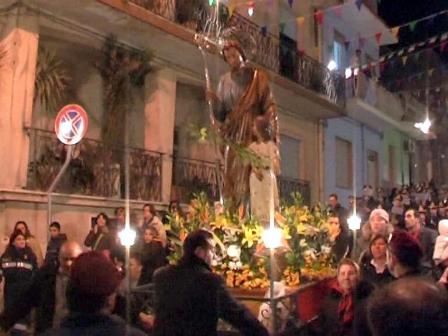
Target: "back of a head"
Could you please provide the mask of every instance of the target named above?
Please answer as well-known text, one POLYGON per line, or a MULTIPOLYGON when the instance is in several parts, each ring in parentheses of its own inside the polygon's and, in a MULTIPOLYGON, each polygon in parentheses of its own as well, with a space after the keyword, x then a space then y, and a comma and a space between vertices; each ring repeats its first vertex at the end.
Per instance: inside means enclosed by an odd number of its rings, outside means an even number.
POLYGON ((390 251, 398 260, 403 266, 414 269, 418 269, 420 265, 421 258, 423 257, 423 252, 420 243, 412 236, 407 232, 403 230, 398 229, 393 232, 389 243, 390 251))
POLYGON ((199 247, 203 248, 207 248, 209 244, 209 240, 214 238, 211 233, 203 229, 199 229, 192 232, 187 236, 183 244, 183 250, 184 258, 189 258, 193 256, 195 252, 195 250, 199 247))
POLYGON ((448 296, 446 291, 438 287, 433 283, 417 278, 408 278, 396 281, 386 286, 374 294, 371 298, 368 305, 368 319, 373 336, 405 336, 448 335, 448 296))
POLYGON ((99 252, 91 251, 80 255, 72 265, 70 279, 67 291, 67 300, 70 310, 75 312, 94 313, 99 311, 104 308, 108 298, 114 293, 121 281, 121 277, 119 272, 111 261, 105 256, 99 252))

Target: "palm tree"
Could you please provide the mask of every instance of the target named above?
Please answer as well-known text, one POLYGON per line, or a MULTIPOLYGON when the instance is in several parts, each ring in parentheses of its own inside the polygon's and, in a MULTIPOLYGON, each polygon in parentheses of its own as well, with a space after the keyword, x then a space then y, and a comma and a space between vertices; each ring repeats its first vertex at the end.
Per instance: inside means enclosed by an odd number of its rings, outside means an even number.
POLYGON ((51 113, 56 113, 59 109, 67 96, 66 91, 68 87, 69 78, 63 62, 59 60, 55 54, 40 46, 38 50, 35 83, 34 102, 39 101, 42 108, 51 113))

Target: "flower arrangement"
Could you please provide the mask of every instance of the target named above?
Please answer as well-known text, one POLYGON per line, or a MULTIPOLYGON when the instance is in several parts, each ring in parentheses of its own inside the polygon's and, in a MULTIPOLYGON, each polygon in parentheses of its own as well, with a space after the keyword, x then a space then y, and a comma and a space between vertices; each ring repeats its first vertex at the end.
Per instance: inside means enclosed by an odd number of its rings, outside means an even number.
MULTIPOLYGON (((167 228, 175 238, 171 240, 172 253, 169 258, 171 263, 175 263, 180 257, 182 253, 182 242, 188 233, 199 228, 207 229, 213 234, 216 245, 216 256, 213 267, 215 271, 223 276, 228 287, 237 287, 247 289, 263 289, 269 286, 269 273, 270 267, 269 256, 262 242, 263 227, 257 219, 251 216, 246 216, 242 207, 235 213, 229 211, 219 203, 212 206, 203 192, 191 199, 186 216, 181 216, 177 214, 170 214, 167 228)), ((327 236, 326 215, 320 206, 310 209, 303 204, 303 199, 299 193, 293 195, 293 204, 282 206, 275 216, 276 221, 283 234, 283 245, 276 253, 276 259, 281 268, 281 279, 287 286, 298 286, 302 280, 315 280, 334 275, 334 266, 332 262, 330 241, 327 236)))

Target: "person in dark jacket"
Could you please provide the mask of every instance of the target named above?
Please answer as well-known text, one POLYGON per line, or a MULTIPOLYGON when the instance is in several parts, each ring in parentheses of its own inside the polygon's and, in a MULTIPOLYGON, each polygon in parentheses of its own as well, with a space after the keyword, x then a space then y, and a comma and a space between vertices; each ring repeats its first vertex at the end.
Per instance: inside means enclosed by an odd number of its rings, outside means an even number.
POLYGON ((420 244, 423 254, 421 261, 422 266, 424 270, 428 273, 433 270, 434 265, 433 260, 433 256, 435 244, 437 237, 437 232, 422 225, 420 219, 416 210, 411 208, 405 211, 405 225, 406 229, 420 244))
POLYGON ((337 272, 337 282, 332 286, 328 295, 323 302, 319 319, 319 329, 318 334, 324 336, 356 336, 361 335, 366 336, 370 335, 367 321, 366 304, 369 296, 373 290, 373 286, 367 282, 360 280, 360 275, 359 266, 353 261, 349 259, 343 259, 339 264, 337 272))
POLYGON ((332 254, 334 259, 337 263, 344 258, 350 255, 353 244, 353 241, 346 227, 341 225, 339 217, 334 213, 330 213, 330 214, 327 220, 328 230, 328 234, 329 238, 332 243, 332 254))
POLYGON ((370 244, 368 253, 361 258, 361 279, 367 281, 376 286, 380 287, 394 280, 394 278, 389 271, 387 267, 387 238, 382 235, 375 235, 372 239, 370 244))
POLYGON ((154 335, 161 336, 210 336, 217 335, 217 325, 219 317, 238 329, 243 335, 267 336, 268 332, 258 320, 244 307, 232 298, 221 278, 212 272, 210 265, 213 259, 214 247, 212 235, 208 231, 202 230, 196 230, 188 235, 183 244, 184 253, 178 265, 167 266, 156 271, 154 276, 155 298, 155 314, 154 335))
POLYGON ((126 325, 125 321, 118 317, 110 314, 113 308, 115 299, 115 293, 121 281, 121 276, 119 272, 112 262, 103 254, 95 251, 91 251, 86 253, 81 254, 73 263, 66 293, 69 310, 69 314, 61 323, 60 327, 49 330, 42 335, 47 336, 59 336, 63 335, 72 336, 76 335, 101 336, 121 336, 125 335, 130 336, 144 336, 144 333, 126 325))
POLYGON ((92 228, 85 239, 84 245, 91 248, 91 250, 96 251, 102 252, 109 256, 115 245, 115 239, 109 231, 108 224, 109 220, 106 214, 101 213, 96 216, 95 222, 92 228))
MULTIPOLYGON (((10 309, 15 306, 16 301, 20 298, 32 282, 38 267, 37 264, 37 259, 31 248, 26 245, 26 239, 24 234, 20 230, 16 230, 12 234, 9 241, 9 244, 0 259, 0 275, 5 282, 4 289, 4 309, 10 309)), ((17 321, 17 324, 12 328, 25 331, 27 327, 27 320, 17 321)))
POLYGON ((59 259, 57 263, 47 263, 39 270, 31 284, 23 294, 16 300, 14 305, 10 307, 6 307, 0 316, 0 327, 4 330, 8 330, 15 322, 29 314, 33 308, 37 308, 36 313, 35 330, 37 334, 41 333, 53 326, 57 326, 62 318, 68 313, 68 309, 65 297, 65 292, 72 263, 82 252, 81 246, 77 243, 73 241, 67 241, 61 247, 59 255, 59 259))
POLYGON ((44 264, 53 263, 57 263, 58 259, 59 251, 62 245, 67 239, 66 234, 61 233, 61 227, 59 222, 52 222, 49 227, 50 235, 50 239, 47 246, 47 249, 44 261, 44 264))
POLYGON ((148 226, 144 231, 144 243, 141 249, 141 258, 143 267, 139 283, 139 285, 143 285, 152 282, 152 278, 155 271, 159 268, 166 265, 167 263, 166 253, 161 241, 157 239, 158 235, 157 229, 152 226, 148 226))

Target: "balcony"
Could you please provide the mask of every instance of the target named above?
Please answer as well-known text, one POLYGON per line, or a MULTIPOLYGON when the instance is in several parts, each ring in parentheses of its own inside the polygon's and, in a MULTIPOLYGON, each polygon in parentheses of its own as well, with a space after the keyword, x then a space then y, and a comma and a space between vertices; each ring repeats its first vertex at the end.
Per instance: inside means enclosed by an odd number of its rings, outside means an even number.
MULTIPOLYGON (((210 200, 215 201, 219 201, 219 192, 217 170, 217 163, 209 161, 196 160, 184 158, 175 157, 173 161, 173 190, 180 202, 187 203, 195 193, 201 192, 205 192, 210 200)), ((310 182, 297 179, 279 176, 278 179, 279 194, 281 199, 287 202, 291 202, 291 194, 294 192, 300 192, 304 198, 306 204, 310 204, 310 182)))
MULTIPOLYGON (((307 89, 316 93, 331 102, 341 107, 345 107, 345 83, 343 77, 336 73, 331 74, 325 66, 317 61, 295 50, 287 50, 286 55, 282 50, 282 58, 286 57, 286 62, 282 62, 282 67, 279 61, 282 46, 278 37, 269 33, 263 33, 261 27, 236 12, 227 21, 227 27, 237 27, 238 31, 246 32, 257 47, 253 59, 254 63, 267 69, 274 73, 287 78, 307 89)), ((208 3, 200 0, 163 0, 156 1, 152 0, 129 0, 129 5, 162 17, 172 22, 182 25, 188 29, 195 31, 200 31, 204 24, 204 18, 207 14, 208 3)), ((112 3, 112 1, 101 0, 100 2, 112 3)))
POLYGON ((359 121, 364 123, 375 129, 380 130, 387 128, 391 125, 399 130, 416 139, 422 139, 422 133, 413 126, 416 121, 423 118, 424 106, 419 103, 410 97, 395 94, 386 89, 380 82, 360 71, 357 80, 356 89, 353 77, 347 80, 346 87, 348 115, 359 121))
MULTIPOLYGON (((109 149, 101 142, 91 139, 84 138, 75 148, 73 152, 73 157, 65 173, 55 191, 60 193, 85 195, 120 199, 124 198, 125 182, 124 157, 124 149, 109 149)), ((58 173, 65 159, 66 148, 56 137, 53 132, 28 127, 27 131, 30 137, 30 158, 28 168, 28 178, 27 189, 34 190, 46 191, 58 173)), ((129 167, 130 199, 150 201, 160 201, 162 172, 162 154, 136 148, 129 148, 129 167)))

